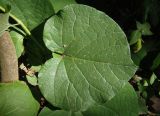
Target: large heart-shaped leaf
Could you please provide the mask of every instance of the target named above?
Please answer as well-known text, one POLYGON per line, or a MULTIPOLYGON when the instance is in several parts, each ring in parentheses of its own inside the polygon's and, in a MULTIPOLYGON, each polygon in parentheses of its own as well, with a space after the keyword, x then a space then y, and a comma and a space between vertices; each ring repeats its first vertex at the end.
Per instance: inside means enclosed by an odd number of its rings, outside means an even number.
POLYGON ((25 31, 29 33, 28 31, 31 30, 36 27, 40 24, 47 18, 51 16, 54 12, 53 8, 51 4, 48 0, 0 0, 0 6, 1 10, 5 10, 4 9, 6 5, 10 5, 11 7, 11 17, 15 19, 25 30, 25 31))
POLYGON ((124 88, 120 90, 120 91, 114 98, 102 105, 95 105, 91 107, 86 111, 81 113, 79 112, 74 113, 69 111, 58 110, 54 111, 46 107, 40 112, 39 116, 138 116, 138 99, 136 94, 133 88, 130 84, 126 84, 124 88))
POLYGON ((0 116, 36 116, 38 112, 39 108, 39 104, 38 103, 33 97, 30 90, 26 84, 21 82, 14 82, 12 83, 1 83, 0 86, 0 116))
POLYGON ((86 110, 90 106, 96 102, 102 104, 114 97, 117 93, 133 75, 135 72, 136 68, 131 59, 130 56, 129 46, 126 39, 125 35, 119 26, 109 17, 103 13, 91 7, 83 5, 75 5, 77 4, 67 6, 61 11, 56 15, 50 18, 47 22, 44 29, 44 41, 46 45, 51 51, 55 53, 54 58, 47 61, 41 70, 39 74, 39 86, 41 91, 46 99, 52 104, 58 107, 68 110, 77 111, 82 110, 86 110))

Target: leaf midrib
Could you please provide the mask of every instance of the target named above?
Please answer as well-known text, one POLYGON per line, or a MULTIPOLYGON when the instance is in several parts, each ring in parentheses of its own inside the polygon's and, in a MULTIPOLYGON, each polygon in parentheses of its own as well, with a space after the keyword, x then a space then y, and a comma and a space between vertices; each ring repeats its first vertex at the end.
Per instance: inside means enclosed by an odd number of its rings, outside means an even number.
POLYGON ((66 57, 71 58, 69 59, 74 59, 81 60, 89 62, 101 63, 105 64, 110 65, 122 66, 130 68, 131 67, 137 67, 135 65, 131 64, 120 64, 105 62, 101 61, 91 60, 83 58, 73 56, 64 54, 57 52, 53 52, 56 54, 61 56, 62 58, 62 59, 66 57))

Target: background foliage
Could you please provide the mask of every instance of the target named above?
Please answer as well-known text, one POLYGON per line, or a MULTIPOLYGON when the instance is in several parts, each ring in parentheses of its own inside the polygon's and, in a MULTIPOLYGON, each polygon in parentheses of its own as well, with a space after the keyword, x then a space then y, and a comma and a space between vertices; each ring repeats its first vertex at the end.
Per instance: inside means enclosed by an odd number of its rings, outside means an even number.
POLYGON ((107 116, 105 115, 116 116, 159 115, 160 111, 159 107, 160 105, 160 75, 159 71, 160 57, 160 43, 159 39, 160 33, 160 1, 158 0, 100 0, 42 0, 39 3, 39 0, 0 0, 0 7, 1 11, 0 18, 0 34, 1 36, 5 29, 9 31, 17 52, 17 56, 19 63, 20 80, 25 82, 26 84, 19 82, 8 84, 0 83, 0 92, 2 95, 0 98, 0 114, 8 116, 19 115, 23 114, 27 116, 34 116, 37 114, 41 116, 51 115, 52 116, 107 116), (107 87, 103 82, 104 80, 98 80, 97 76, 103 78, 104 71, 111 77, 106 80, 110 83, 107 87), (90 7, 75 5, 63 8, 64 6, 77 3, 91 6, 101 11, 105 12, 108 16, 94 9, 91 10, 90 7), (107 47, 108 51, 109 57, 106 57, 103 52, 103 46, 107 47), (111 65, 118 64, 118 66, 111 66, 110 70, 105 64, 107 60, 111 65), (95 77, 95 80, 84 81, 82 75, 83 74, 85 79, 95 77), (26 103, 24 108, 18 112, 22 105, 22 101, 26 103), (18 100, 12 99, 5 96, 13 96, 16 98, 22 98, 18 100), (104 30, 108 26, 110 30, 105 35, 104 30), (117 46, 121 46, 116 48, 108 45, 114 45, 114 42, 117 42, 117 46), (88 85, 93 85, 94 89, 84 88, 88 85), (135 67, 130 58, 130 53, 133 61, 137 66, 137 72, 135 67), (94 64, 98 72, 96 74, 94 69, 92 69, 94 64), (92 97, 89 97, 88 91, 92 92, 92 97), (125 37, 124 32, 126 35, 128 40, 123 41, 125 37), (9 11, 9 16, 3 13, 9 11), (107 45, 107 41, 116 39, 112 41, 107 45), (98 40, 97 35, 104 41, 98 40), (90 62, 95 60, 102 63, 90 62), (78 55, 76 52, 80 49, 81 51, 78 55), (10 12, 8 7, 8 6, 12 6, 10 12), (92 15, 91 19, 85 17, 92 15), (79 38, 77 42, 74 41, 75 38, 79 38), (129 42, 130 47, 130 51, 128 46, 127 41, 129 42), (130 67, 125 68, 125 65, 130 65, 130 67), (64 38, 62 42, 60 41, 62 36, 64 38), (17 94, 13 91, 19 91, 19 94, 17 94), (118 82, 116 79, 116 75, 118 75, 118 82), (76 82, 83 82, 82 85, 76 82), (90 41, 91 37, 95 41, 90 41), (75 58, 79 58, 81 59, 72 60, 75 58), (79 77, 78 79, 74 79, 74 77, 79 77), (98 87, 98 93, 95 88, 98 87), (91 24, 90 28, 86 27, 91 24), (56 101, 53 97, 58 98, 56 101), (89 24, 85 23, 89 20, 89 24), (104 40, 108 36, 108 40, 104 40), (70 67, 74 67, 72 71, 70 67), (67 86, 69 90, 65 90, 67 86), (30 111, 30 115, 26 113, 30 111), (76 64, 78 68, 76 69, 76 64))

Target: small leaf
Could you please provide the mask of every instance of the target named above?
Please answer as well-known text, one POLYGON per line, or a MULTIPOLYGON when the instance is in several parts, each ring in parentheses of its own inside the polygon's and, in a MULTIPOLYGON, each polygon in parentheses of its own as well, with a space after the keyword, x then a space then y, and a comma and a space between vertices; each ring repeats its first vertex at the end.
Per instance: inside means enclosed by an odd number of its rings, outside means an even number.
POLYGON ((140 30, 143 36, 144 35, 152 35, 153 34, 150 30, 151 27, 149 23, 146 22, 142 24, 139 22, 137 22, 137 26, 138 30, 140 30))
POLYGON ((148 87, 143 86, 143 83, 139 82, 137 82, 139 92, 140 91, 141 92, 146 91, 146 88, 148 87))
POLYGON ((147 51, 148 52, 144 46, 143 44, 143 47, 136 53, 132 53, 132 59, 137 66, 139 66, 139 65, 144 57, 147 55, 147 51))
POLYGON ((34 99, 30 90, 27 85, 23 82, 17 81, 19 82, 5 83, 0 83, 0 116, 36 116, 38 112, 39 108, 39 106, 38 102, 34 99))
POLYGON ((142 47, 137 53, 133 53, 132 51, 132 59, 137 66, 140 66, 138 65, 142 62, 141 61, 143 62, 143 59, 147 56, 148 52, 153 51, 154 51, 155 47, 159 46, 159 43, 155 40, 151 39, 146 41, 142 44, 144 45, 142 47))
POLYGON ((133 49, 134 51, 132 52, 136 53, 140 51, 142 47, 142 40, 143 39, 139 38, 136 44, 133 45, 133 49))
POLYGON ((44 29, 44 41, 48 49, 57 54, 57 56, 47 61, 42 68, 39 73, 38 84, 42 93, 47 100, 53 105, 61 108, 67 110, 76 111, 80 111, 85 110, 96 102, 101 104, 113 98, 135 73, 136 68, 132 61, 130 57, 130 52, 126 37, 124 33, 120 27, 109 17, 105 14, 91 7, 83 5, 68 5, 56 15, 50 18, 46 23, 44 29))
POLYGON ((156 67, 157 69, 160 64, 160 53, 159 53, 154 60, 151 68, 153 71, 154 69, 155 71, 156 67))
POLYGON ((32 77, 27 75, 26 76, 28 83, 34 86, 38 85, 37 84, 37 77, 36 76, 32 76, 32 77))
POLYGON ((144 87, 148 86, 148 84, 147 80, 144 80, 143 82, 143 86, 146 86, 144 87))
POLYGON ((130 38, 130 45, 132 45, 136 43, 137 43, 138 39, 141 38, 141 32, 139 30, 135 30, 133 31, 132 32, 130 38))
POLYGON ((151 85, 154 83, 157 78, 157 77, 153 72, 152 76, 151 76, 149 81, 151 85))

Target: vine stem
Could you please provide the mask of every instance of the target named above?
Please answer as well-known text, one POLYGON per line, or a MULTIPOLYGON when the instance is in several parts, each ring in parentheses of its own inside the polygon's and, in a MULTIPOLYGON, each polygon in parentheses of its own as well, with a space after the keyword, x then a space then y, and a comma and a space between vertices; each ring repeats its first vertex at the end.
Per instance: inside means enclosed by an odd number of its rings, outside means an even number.
MULTIPOLYGON (((17 18, 12 14, 10 12, 10 17, 11 17, 19 24, 17 25, 21 25, 21 26, 26 33, 26 34, 31 35, 31 33, 27 27, 22 23, 22 21, 17 18)), ((6 10, 2 7, 0 5, 0 11, 1 9, 4 13, 6 10)))
POLYGON ((0 61, 1 77, 1 81, 2 83, 16 81, 19 79, 18 72, 18 60, 16 55, 16 51, 13 43, 10 36, 9 32, 6 31, 0 38, 0 61))

